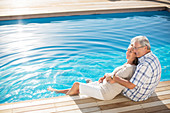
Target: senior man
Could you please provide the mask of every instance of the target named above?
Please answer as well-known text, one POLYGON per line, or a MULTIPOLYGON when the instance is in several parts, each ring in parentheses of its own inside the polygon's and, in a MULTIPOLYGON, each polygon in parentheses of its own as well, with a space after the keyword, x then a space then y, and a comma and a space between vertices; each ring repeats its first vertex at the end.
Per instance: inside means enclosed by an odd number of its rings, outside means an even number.
POLYGON ((134 51, 138 57, 139 63, 134 74, 130 80, 130 81, 124 79, 117 76, 113 76, 112 80, 109 81, 112 83, 118 83, 126 87, 123 91, 123 95, 129 98, 134 101, 142 101, 148 99, 154 91, 160 80, 161 76, 161 66, 159 61, 157 57, 152 53, 150 49, 151 49, 149 41, 145 36, 136 36, 138 37, 134 37, 131 41, 132 46, 133 44, 134 51))

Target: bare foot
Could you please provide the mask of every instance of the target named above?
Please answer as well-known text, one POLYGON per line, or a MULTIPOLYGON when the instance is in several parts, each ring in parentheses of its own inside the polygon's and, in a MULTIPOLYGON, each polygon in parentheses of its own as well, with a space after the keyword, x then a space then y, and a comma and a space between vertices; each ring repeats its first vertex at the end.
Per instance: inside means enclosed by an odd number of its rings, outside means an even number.
POLYGON ((86 83, 91 83, 93 81, 90 79, 86 79, 86 81, 85 79, 86 83))
POLYGON ((47 90, 52 92, 56 90, 51 87, 50 87, 48 88, 47 89, 47 90))

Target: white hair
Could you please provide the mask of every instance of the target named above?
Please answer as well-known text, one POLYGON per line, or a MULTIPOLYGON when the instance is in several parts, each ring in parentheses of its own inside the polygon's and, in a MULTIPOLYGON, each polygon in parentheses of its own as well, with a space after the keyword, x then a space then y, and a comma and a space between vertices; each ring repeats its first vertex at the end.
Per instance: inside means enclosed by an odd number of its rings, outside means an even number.
POLYGON ((135 44, 133 43, 137 42, 142 46, 147 46, 147 49, 150 50, 151 48, 148 38, 145 36, 137 36, 131 39, 131 44, 135 44))

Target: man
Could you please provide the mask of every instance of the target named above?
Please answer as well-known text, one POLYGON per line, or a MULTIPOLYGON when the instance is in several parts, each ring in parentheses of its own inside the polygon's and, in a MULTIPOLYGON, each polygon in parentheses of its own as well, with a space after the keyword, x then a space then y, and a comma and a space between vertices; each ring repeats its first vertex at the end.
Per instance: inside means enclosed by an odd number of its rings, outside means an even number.
POLYGON ((118 83, 126 87, 123 91, 123 95, 129 98, 134 101, 142 101, 148 99, 154 91, 160 80, 161 74, 161 66, 159 61, 157 57, 151 52, 150 48, 150 44, 148 39, 144 36, 136 36, 138 37, 134 37, 131 41, 132 46, 133 44, 134 51, 138 57, 139 63, 134 74, 130 80, 130 81, 124 79, 117 76, 113 76, 113 79, 109 82, 114 83, 118 83))

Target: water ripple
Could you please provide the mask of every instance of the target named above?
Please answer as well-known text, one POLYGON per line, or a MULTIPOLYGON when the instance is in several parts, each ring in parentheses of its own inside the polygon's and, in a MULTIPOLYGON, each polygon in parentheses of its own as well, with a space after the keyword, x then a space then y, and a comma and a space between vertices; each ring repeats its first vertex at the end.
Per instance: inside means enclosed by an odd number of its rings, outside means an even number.
POLYGON ((170 14, 167 12, 161 12, 134 13, 117 14, 95 15, 74 16, 68 17, 33 19, 20 20, 19 23, 17 20, 11 21, 0 21, 0 69, 0 103, 18 102, 19 101, 52 97, 63 95, 64 94, 57 94, 49 92, 45 89, 50 86, 59 89, 70 88, 75 81, 84 82, 86 78, 90 78, 94 81, 107 72, 112 72, 114 68, 121 65, 126 62, 125 55, 126 50, 132 37, 139 35, 146 35, 150 40, 153 53, 157 55, 160 60, 162 67, 162 76, 161 80, 169 80, 170 68, 169 64, 166 63, 170 61, 170 45, 169 47, 170 42, 169 38, 170 34, 170 14))

